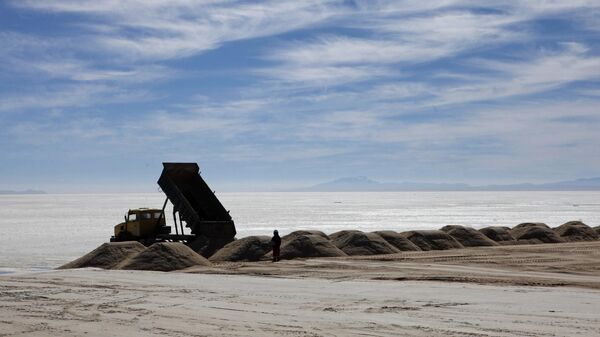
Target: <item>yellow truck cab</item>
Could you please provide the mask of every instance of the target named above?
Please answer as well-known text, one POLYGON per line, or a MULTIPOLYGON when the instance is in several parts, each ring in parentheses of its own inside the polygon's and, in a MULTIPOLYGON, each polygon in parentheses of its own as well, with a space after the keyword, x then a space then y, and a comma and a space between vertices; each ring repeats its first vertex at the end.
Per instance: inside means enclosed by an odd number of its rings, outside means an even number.
POLYGON ((147 238, 154 237, 158 234, 163 234, 168 228, 168 232, 170 232, 170 227, 165 225, 165 217, 161 209, 140 208, 138 209, 130 209, 125 215, 125 221, 119 224, 114 227, 114 241, 133 240, 138 240, 142 238, 147 238))

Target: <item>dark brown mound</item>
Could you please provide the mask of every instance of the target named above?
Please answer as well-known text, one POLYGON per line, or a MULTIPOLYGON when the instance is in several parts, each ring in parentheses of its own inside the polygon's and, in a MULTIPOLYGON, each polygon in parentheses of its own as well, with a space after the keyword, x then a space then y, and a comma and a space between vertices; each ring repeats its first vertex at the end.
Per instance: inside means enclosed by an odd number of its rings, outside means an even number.
POLYGON ((145 250, 119 264, 115 269, 140 270, 167 271, 178 270, 193 266, 211 266, 210 261, 198 254, 184 244, 179 242, 160 242, 152 245, 145 250))
POLYGON ((316 235, 321 237, 327 240, 330 240, 329 236, 323 232, 318 230, 298 230, 293 232, 292 232, 282 237, 282 241, 286 241, 294 238, 298 236, 307 235, 316 235))
POLYGON ((257 261, 272 249, 270 240, 272 239, 268 236, 249 236, 229 243, 219 250, 208 259, 211 261, 257 261))
POLYGON ((200 255, 206 258, 208 258, 216 253, 220 249, 229 243, 233 242, 236 239, 230 239, 220 240, 216 238, 211 240, 207 237, 202 235, 196 235, 196 238, 191 241, 187 243, 187 246, 200 255))
POLYGON ((471 227, 467 227, 454 225, 448 225, 441 228, 441 230, 445 232, 451 236, 455 239, 461 244, 465 247, 490 246, 497 246, 498 244, 494 241, 490 239, 480 232, 471 227))
POLYGON ((597 226, 593 228, 600 236, 600 226, 597 226))
POLYGON ((380 236, 373 233, 366 233, 354 230, 348 231, 341 231, 331 234, 330 237, 334 245, 348 255, 373 255, 399 253, 398 249, 391 245, 380 236))
POLYGON ((145 250, 147 247, 136 241, 128 241, 124 242, 118 242, 104 243, 100 246, 89 253, 58 268, 59 269, 66 269, 77 268, 94 267, 106 269, 111 269, 124 260, 145 250))
POLYGON ((508 227, 494 226, 489 226, 491 227, 486 227, 479 230, 479 231, 493 241, 500 243, 511 243, 515 241, 515 238, 511 235, 510 230, 512 230, 508 227))
MULTIPOLYGON (((284 241, 281 246, 280 257, 282 259, 306 258, 315 257, 335 257, 346 256, 348 255, 337 247, 330 241, 319 235, 313 234, 309 234, 307 235, 297 235, 284 241)), ((272 252, 267 256, 272 259, 272 252)))
POLYGON ((426 251, 433 250, 443 250, 459 248, 464 248, 458 241, 448 234, 443 231, 439 230, 420 230, 416 231, 409 231, 400 233, 412 242, 422 250, 426 251))
POLYGON ((380 236, 390 244, 396 248, 400 251, 418 251, 421 249, 399 233, 392 231, 376 231, 372 232, 380 236))
POLYGON ((209 255, 210 257, 210 246, 208 238, 207 238, 203 236, 197 235, 196 238, 192 241, 188 243, 188 247, 189 247, 198 254, 203 256, 204 257, 208 258, 209 255))
POLYGON ((521 241, 526 241, 531 244, 546 243, 555 243, 564 242, 564 240, 559 236, 550 228, 546 224, 542 223, 523 223, 516 226, 511 230, 511 234, 516 240, 521 241))
POLYGON ((557 234, 566 241, 594 241, 599 239, 599 234, 592 228, 580 221, 572 221, 564 224, 554 229, 557 234))

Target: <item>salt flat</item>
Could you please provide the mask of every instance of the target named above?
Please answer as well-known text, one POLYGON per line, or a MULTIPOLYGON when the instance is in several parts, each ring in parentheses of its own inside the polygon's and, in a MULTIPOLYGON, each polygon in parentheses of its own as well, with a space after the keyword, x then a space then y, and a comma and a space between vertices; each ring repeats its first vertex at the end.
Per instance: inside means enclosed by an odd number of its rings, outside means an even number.
POLYGON ((273 264, 268 262, 227 264, 168 273, 160 272, 83 269, 0 276, 0 336, 354 336, 600 336, 600 297, 597 253, 600 245, 597 241, 588 243, 476 248, 446 251, 397 254, 368 258, 296 260, 273 264), (414 280, 437 280, 452 282, 414 280))

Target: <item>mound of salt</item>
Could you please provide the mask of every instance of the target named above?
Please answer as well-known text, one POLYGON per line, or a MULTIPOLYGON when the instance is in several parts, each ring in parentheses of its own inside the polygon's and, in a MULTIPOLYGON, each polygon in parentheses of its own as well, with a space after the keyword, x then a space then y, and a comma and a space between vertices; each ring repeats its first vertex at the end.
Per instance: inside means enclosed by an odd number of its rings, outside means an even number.
POLYGON ((441 228, 441 230, 445 232, 451 236, 455 239, 461 244, 465 247, 490 246, 496 246, 499 244, 494 241, 490 239, 480 232, 471 227, 467 227, 454 225, 448 225, 441 228))
POLYGON ((570 221, 554 229, 557 234, 566 241, 594 241, 599 239, 599 234, 592 228, 580 221, 570 221))
POLYGON ((212 264, 205 258, 195 252, 190 248, 184 244, 179 242, 160 242, 152 245, 145 250, 121 262, 115 269, 138 270, 167 271, 178 270, 193 266, 208 266, 212 264))
POLYGON ((147 247, 136 241, 127 241, 125 242, 116 242, 104 243, 100 246, 89 253, 58 268, 59 269, 66 269, 92 267, 107 269, 111 269, 124 260, 145 250, 147 247))
POLYGON ((355 230, 349 230, 347 231, 341 231, 331 234, 330 237, 334 245, 348 255, 373 255, 397 253, 400 251, 378 235, 373 233, 366 233, 355 230))
POLYGON ((550 228, 546 224, 542 223, 523 223, 516 226, 511 230, 511 234, 516 240, 521 241, 526 241, 531 244, 546 243, 555 243, 564 242, 564 240, 559 236, 550 228))
POLYGON ((207 258, 211 254, 210 249, 210 243, 207 237, 199 235, 197 235, 195 239, 187 244, 189 248, 190 248, 198 254, 202 256, 207 258))
POLYGON ((292 232, 282 237, 282 242, 284 242, 292 239, 298 236, 309 235, 316 235, 321 237, 327 240, 330 240, 329 236, 323 232, 318 230, 298 230, 293 232, 292 232))
POLYGON ((407 231, 400 234, 404 236, 412 242, 422 250, 426 251, 433 250, 443 250, 459 248, 463 248, 463 246, 451 236, 443 231, 439 230, 418 230, 416 231, 407 231))
POLYGON ((405 237, 398 233, 393 231, 376 231, 372 233, 375 233, 381 237, 390 244, 396 248, 400 251, 418 251, 421 249, 405 237))
MULTIPOLYGON (((280 258, 283 259, 305 258, 318 257, 335 257, 346 256, 348 255, 337 247, 330 241, 319 235, 313 234, 307 234, 305 235, 296 235, 283 241, 280 252, 280 258)), ((272 252, 266 255, 269 259, 272 258, 272 252)))
POLYGON ((209 258, 210 261, 257 261, 272 249, 270 240, 272 239, 268 236, 251 236, 236 240, 224 246, 209 258))
POLYGON ((501 244, 510 244, 514 243, 515 239, 511 234, 509 227, 495 226, 489 226, 491 227, 486 227, 479 230, 479 231, 490 239, 501 244))

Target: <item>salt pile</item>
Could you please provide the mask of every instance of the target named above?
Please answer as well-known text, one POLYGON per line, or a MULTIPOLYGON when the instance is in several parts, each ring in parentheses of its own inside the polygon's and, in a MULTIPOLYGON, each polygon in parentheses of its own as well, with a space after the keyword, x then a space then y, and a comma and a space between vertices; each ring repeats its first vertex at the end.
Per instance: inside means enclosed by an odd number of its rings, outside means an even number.
POLYGON ((400 251, 418 251, 421 249, 405 237, 398 233, 393 231, 376 231, 372 233, 375 233, 381 237, 390 244, 396 248, 400 251))
POLYGON ((567 241, 593 241, 599 239, 599 234, 592 228, 580 221, 572 221, 564 224, 554 229, 555 232, 562 238, 567 241))
POLYGON ((491 227, 486 227, 479 230, 479 231, 490 239, 501 244, 514 244, 515 238, 511 235, 509 227, 495 226, 489 226, 491 227))
POLYGON ((514 227, 511 231, 511 233, 516 240, 522 241, 526 241, 531 244, 544 243, 555 243, 564 242, 564 240, 559 236, 550 228, 546 224, 542 223, 523 223, 514 227))
POLYGON ((81 257, 58 268, 59 269, 66 269, 92 267, 107 269, 111 269, 124 260, 137 254, 146 249, 146 247, 137 241, 127 241, 125 242, 117 242, 105 243, 100 246, 89 253, 81 257))
POLYGON ((257 261, 259 260, 272 249, 271 244, 271 238, 268 236, 249 236, 229 243, 219 250, 208 259, 211 261, 257 261))
POLYGON ((350 230, 346 231, 341 231, 331 234, 330 237, 334 245, 348 255, 373 255, 399 253, 398 249, 391 245, 380 236, 373 233, 366 233, 355 230, 350 230))
POLYGON ((459 226, 453 225, 448 225, 441 228, 441 230, 445 232, 451 236, 455 239, 461 244, 465 247, 490 246, 497 246, 498 244, 494 241, 490 239, 480 232, 470 227, 459 226))
MULTIPOLYGON (((280 256, 281 259, 307 258, 314 257, 333 257, 348 256, 345 252, 336 247, 333 243, 322 236, 314 234, 302 235, 297 234, 284 240, 281 247, 280 256)), ((273 257, 270 253, 268 257, 273 257)))
POLYGON ((327 240, 331 240, 329 236, 323 232, 318 230, 299 230, 292 232, 282 237, 282 242, 284 242, 288 240, 290 240, 298 236, 307 235, 316 235, 321 237, 327 240))
POLYGON ((443 231, 439 230, 420 230, 416 231, 409 231, 400 233, 412 242, 422 250, 426 251, 433 250, 443 250, 459 248, 464 248, 461 244, 452 237, 443 231))
POLYGON ((211 264, 208 260, 195 252, 183 243, 177 242, 160 242, 152 245, 145 250, 129 258, 117 265, 115 269, 140 270, 165 271, 179 270, 193 266, 210 266, 211 264))
POLYGON ((208 258, 212 253, 210 251, 210 246, 208 238, 207 238, 203 236, 198 236, 197 238, 192 241, 188 243, 188 247, 189 247, 198 254, 203 256, 204 257, 208 258))

